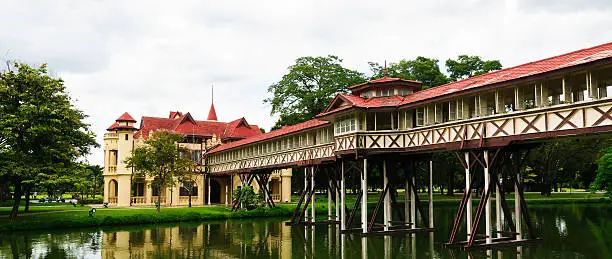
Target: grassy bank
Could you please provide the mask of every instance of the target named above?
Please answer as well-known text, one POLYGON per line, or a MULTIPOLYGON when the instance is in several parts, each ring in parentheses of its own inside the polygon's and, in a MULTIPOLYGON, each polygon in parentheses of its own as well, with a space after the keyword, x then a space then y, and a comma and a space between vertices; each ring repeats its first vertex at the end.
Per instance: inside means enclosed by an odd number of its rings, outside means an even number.
MULTIPOLYGON (((120 226, 146 224, 211 220, 237 219, 246 218, 291 216, 295 207, 295 203, 280 204, 275 208, 261 208, 251 211, 231 212, 230 208, 222 206, 167 208, 161 208, 161 214, 157 214, 154 207, 112 208, 99 208, 93 217, 89 217, 88 212, 90 208, 86 206, 73 206, 69 204, 41 204, 30 207, 30 213, 20 213, 16 221, 11 222, 7 219, 11 207, 0 207, 0 232, 22 230, 93 227, 106 226, 120 226)), ((529 192, 526 196, 527 203, 532 205, 555 204, 610 204, 611 200, 601 194, 579 193, 554 193, 549 197, 529 192)), ((461 199, 461 195, 447 196, 436 194, 433 201, 436 206, 457 206, 461 199)), ((326 216, 327 210, 327 195, 315 194, 317 214, 326 216)), ((380 194, 369 192, 368 197, 369 209, 373 209, 380 194)), ((348 194, 347 199, 347 206, 351 208, 355 200, 355 195, 348 194)), ((420 194, 421 202, 427 202, 427 194, 420 194)), ((507 195, 508 201, 512 205, 514 194, 507 195)), ((403 203, 403 193, 399 193, 398 202, 403 203)), ((480 198, 474 197, 473 202, 477 203, 480 198)), ((300 198, 295 196, 294 201, 300 198)))
MULTIPOLYGON (((233 219, 263 217, 271 217, 288 216, 292 214, 295 207, 295 204, 281 205, 274 208, 260 208, 250 211, 231 212, 230 208, 222 206, 218 206, 183 208, 162 208, 160 214, 157 214, 154 207, 136 208, 98 208, 94 216, 88 216, 89 207, 57 206, 49 208, 36 207, 37 211, 26 214, 20 214, 16 220, 12 222, 8 220, 7 215, 11 208, 0 208, 0 213, 5 215, 0 216, 0 232, 23 230, 65 228, 76 228, 106 226, 116 226, 146 224, 211 220, 233 219)), ((317 206, 317 211, 323 212, 325 208, 317 206)))
MULTIPOLYGON (((549 196, 544 196, 537 193, 525 193, 525 199, 528 204, 584 204, 605 203, 609 203, 612 201, 601 193, 577 192, 572 193, 566 192, 561 192, 557 193, 553 193, 549 196)), ((434 203, 436 206, 441 205, 458 205, 461 201, 463 193, 456 193, 452 196, 442 195, 436 192, 433 196, 434 203)), ((373 204, 377 203, 380 196, 380 192, 368 192, 368 203, 373 204)), ((317 194, 315 196, 316 203, 327 205, 327 194, 317 194)), ((352 206, 356 199, 356 195, 351 193, 347 193, 346 200, 347 206, 352 206)), ((424 203, 428 202, 428 193, 418 193, 419 200, 424 203)), ((397 202, 402 203, 404 202, 404 194, 403 190, 399 190, 397 196, 397 202)), ((507 203, 513 204, 514 200, 514 193, 506 194, 507 203)), ((481 196, 473 196, 473 202, 477 203, 481 196)), ((292 197, 293 201, 298 201, 300 197, 295 195, 292 197)), ((494 192, 491 197, 494 199, 494 192)))

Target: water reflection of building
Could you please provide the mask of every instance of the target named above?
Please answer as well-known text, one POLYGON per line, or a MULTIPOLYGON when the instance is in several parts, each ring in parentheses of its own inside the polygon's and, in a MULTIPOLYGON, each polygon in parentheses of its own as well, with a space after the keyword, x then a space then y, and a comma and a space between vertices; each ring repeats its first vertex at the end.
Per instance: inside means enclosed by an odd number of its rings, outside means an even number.
POLYGON ((275 258, 292 258, 292 252, 291 227, 285 225, 280 222, 269 223, 253 222, 238 223, 230 222, 226 222, 218 224, 205 224, 197 225, 188 224, 172 227, 164 227, 133 231, 104 232, 102 239, 102 258, 140 258, 161 257, 172 258, 176 257, 195 258, 211 257, 218 258, 243 258, 248 255, 256 255, 275 258))
MULTIPOLYGON (((152 205, 159 200, 162 205, 187 205, 189 201, 189 185, 180 185, 170 188, 152 188, 153 178, 147 177, 133 176, 132 169, 127 167, 124 161, 128 158, 134 148, 144 145, 144 141, 156 130, 167 130, 184 135, 184 141, 178 144, 188 149, 189 153, 185 154, 194 160, 199 166, 197 171, 202 172, 204 162, 202 158, 206 151, 223 143, 227 143, 262 134, 258 126, 250 124, 243 118, 238 119, 231 122, 218 122, 213 105, 211 107, 208 118, 204 121, 198 121, 193 118, 190 113, 170 112, 169 118, 149 117, 142 117, 139 128, 135 127, 136 120, 126 112, 119 117, 104 136, 104 201, 110 204, 121 206, 142 205, 152 205)), ((196 205, 211 204, 228 204, 231 200, 231 191, 241 185, 239 178, 233 174, 221 174, 206 178, 198 173, 193 179, 191 195, 191 203, 196 205)), ((291 169, 276 170, 271 176, 268 182, 272 200, 277 202, 290 200, 291 169)), ((259 186, 254 186, 257 192, 259 186)))

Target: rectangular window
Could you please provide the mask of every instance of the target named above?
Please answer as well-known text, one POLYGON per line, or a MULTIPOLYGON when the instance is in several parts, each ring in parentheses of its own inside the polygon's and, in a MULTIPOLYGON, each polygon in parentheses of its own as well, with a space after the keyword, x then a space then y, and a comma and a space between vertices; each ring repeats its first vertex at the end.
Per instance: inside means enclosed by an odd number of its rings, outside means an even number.
POLYGON ((389 112, 377 112, 376 115, 376 130, 391 130, 392 128, 392 121, 393 113, 389 112))
POLYGON ((444 118, 444 110, 448 110, 444 108, 447 104, 448 103, 440 103, 435 105, 435 123, 441 123, 445 121, 444 118))
POLYGON ((412 93, 413 92, 409 89, 405 88, 401 88, 399 89, 398 90, 398 95, 402 96, 406 96, 412 93))
POLYGON ((334 124, 335 130, 335 134, 339 134, 347 132, 351 132, 356 130, 356 123, 355 116, 353 114, 349 115, 340 117, 336 120, 334 124))
POLYGON ((420 107, 415 110, 415 119, 416 125, 417 127, 422 126, 425 124, 424 117, 425 119, 425 107, 420 107))
POLYGON ((448 113, 448 121, 452 121, 456 120, 457 116, 457 102, 455 101, 451 101, 449 102, 448 113))
POLYGON ((394 95, 393 88, 387 88, 383 89, 378 89, 377 92, 377 97, 387 96, 391 96, 394 95))

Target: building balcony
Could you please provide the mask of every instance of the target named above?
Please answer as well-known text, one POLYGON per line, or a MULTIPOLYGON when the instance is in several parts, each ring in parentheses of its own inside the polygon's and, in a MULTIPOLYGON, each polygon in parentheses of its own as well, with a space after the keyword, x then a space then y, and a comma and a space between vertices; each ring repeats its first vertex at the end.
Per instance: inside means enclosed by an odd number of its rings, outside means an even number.
POLYGON ((105 133, 104 135, 104 139, 118 139, 118 134, 116 133, 105 133))
POLYGON ((108 166, 107 167, 107 174, 116 174, 117 172, 117 166, 115 165, 110 165, 108 166))
POLYGON ((134 205, 142 205, 147 204, 146 200, 144 196, 132 196, 131 199, 131 204, 134 205))
MULTIPOLYGON (((188 205, 189 203, 189 196, 179 196, 179 205, 188 205)), ((191 196, 191 204, 197 204, 199 200, 197 196, 191 196)))

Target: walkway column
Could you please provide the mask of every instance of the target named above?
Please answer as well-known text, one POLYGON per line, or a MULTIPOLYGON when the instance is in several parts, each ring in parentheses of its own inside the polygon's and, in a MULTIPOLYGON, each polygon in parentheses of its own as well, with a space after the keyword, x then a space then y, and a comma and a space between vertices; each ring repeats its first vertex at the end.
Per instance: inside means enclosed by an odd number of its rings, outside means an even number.
POLYGON ((361 188, 362 192, 361 209, 361 221, 362 233, 367 233, 367 158, 364 158, 363 163, 363 169, 361 177, 361 188))
MULTIPOLYGON (((515 199, 514 203, 515 205, 515 231, 517 234, 516 239, 518 240, 522 240, 521 216, 520 193, 520 186, 519 186, 522 182, 521 176, 520 173, 520 169, 517 169, 516 180, 515 187, 514 185, 515 199)), ((512 155, 516 155, 519 153, 516 153, 512 155)))
POLYGON ((496 226, 497 238, 501 238, 502 236, 502 232, 501 234, 502 228, 502 213, 501 204, 500 191, 501 191, 498 184, 502 179, 501 178, 501 174, 498 173, 498 177, 495 183, 496 191, 496 203, 495 201, 496 207, 496 226))
POLYGON ((228 189, 229 184, 230 183, 226 182, 225 187, 225 205, 229 205, 229 187, 228 189))
POLYGON ((207 204, 210 205, 211 205, 211 188, 210 177, 207 177, 207 191, 208 189, 207 196, 207 204))
MULTIPOLYGON (((490 196, 486 198, 485 211, 485 219, 486 233, 485 231, 486 239, 486 243, 489 244, 492 242, 491 229, 491 209, 490 196)), ((489 157, 488 150, 484 150, 484 165, 485 163, 484 170, 484 184, 485 184, 483 196, 487 194, 490 188, 490 182, 489 161, 489 157)))
POLYGON ((330 220, 331 221, 333 216, 332 215, 332 184, 331 177, 330 179, 328 175, 328 178, 328 214, 328 220, 330 220))
POLYGON ((414 189, 411 188, 410 195, 410 215, 412 223, 411 227, 412 229, 416 229, 417 222, 416 215, 416 198, 415 191, 417 191, 415 176, 416 171, 415 170, 414 166, 413 169, 411 177, 412 185, 414 189))
POLYGON ((467 194, 468 196, 467 204, 466 209, 466 226, 467 240, 469 240, 471 232, 472 220, 472 194, 471 189, 470 191, 471 182, 470 165, 469 152, 465 152, 464 155, 466 168, 465 171, 465 191, 470 190, 467 194))
POLYGON ((434 223, 433 212, 434 212, 433 207, 433 162, 431 159, 429 162, 429 228, 433 228, 434 227, 434 223))
MULTIPOLYGON (((305 167, 304 170, 304 190, 306 193, 307 196, 308 194, 308 184, 309 180, 308 173, 308 167, 305 167)), ((308 221, 308 214, 309 216, 308 208, 305 208, 304 211, 304 221, 308 221)), ((307 197, 306 195, 305 199, 307 197)))
MULTIPOLYGON (((388 231, 391 219, 390 208, 390 202, 389 193, 385 193, 383 192, 384 198, 383 214, 384 222, 383 221, 384 227, 384 231, 388 231)), ((389 183, 388 178, 386 167, 386 160, 383 160, 383 191, 387 188, 388 183, 389 183)), ((389 192, 390 192, 389 188, 388 191, 389 192)))
MULTIPOLYGON (((340 219, 340 192, 335 188, 334 187, 335 199, 335 221, 339 221, 340 219)), ((336 186, 338 185, 338 181, 336 181, 336 186)), ((337 173, 336 175, 336 180, 337 178, 337 173)))
POLYGON ((411 223, 410 212, 410 194, 411 192, 409 183, 410 179, 410 177, 406 169, 405 174, 405 182, 404 201, 404 207, 405 223, 411 223))
POLYGON ((311 222, 314 223, 315 221, 315 181, 314 174, 315 170, 314 166, 311 166, 311 190, 312 194, 311 203, 311 222))
POLYGON ((344 162, 342 159, 341 164, 341 174, 340 179, 341 177, 340 188, 340 208, 341 206, 340 215, 340 220, 341 230, 346 230, 346 210, 344 209, 346 205, 345 202, 346 195, 345 180, 344 162))

